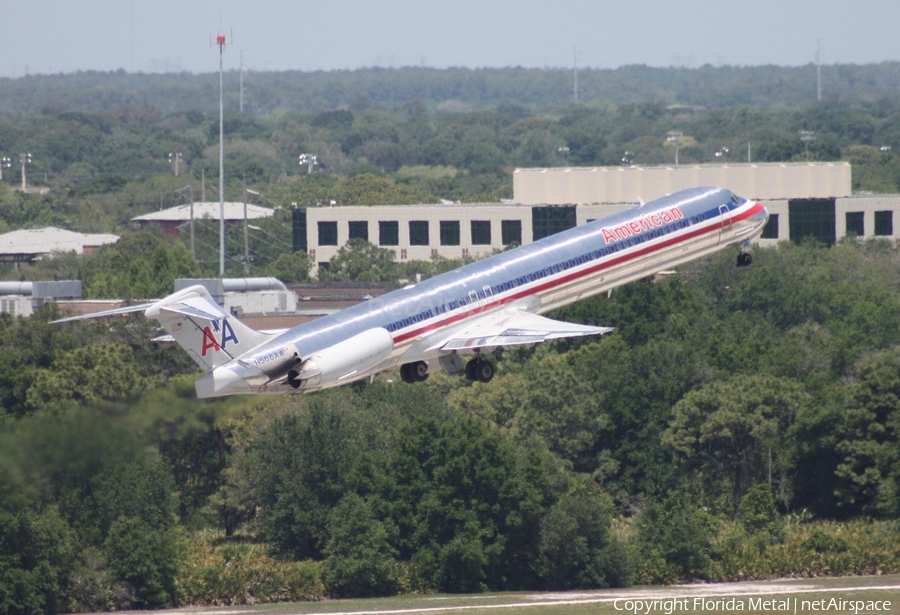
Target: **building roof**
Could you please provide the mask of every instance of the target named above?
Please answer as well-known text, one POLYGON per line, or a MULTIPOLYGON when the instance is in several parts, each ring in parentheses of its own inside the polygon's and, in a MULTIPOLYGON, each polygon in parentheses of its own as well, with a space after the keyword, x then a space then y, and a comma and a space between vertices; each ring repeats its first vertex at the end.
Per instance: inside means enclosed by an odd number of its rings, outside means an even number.
MULTIPOLYGON (((132 218, 132 222, 185 222, 191 220, 191 204, 186 204, 132 218)), ((206 218, 219 221, 220 202, 194 202, 193 207, 193 214, 195 219, 206 218)), ((225 220, 244 220, 244 203, 239 202, 224 202, 225 220)), ((274 215, 274 209, 246 203, 246 214, 248 219, 268 218, 274 215)))
POLYGON ((0 255, 7 257, 32 257, 43 254, 49 254, 53 252, 67 252, 74 251, 79 254, 83 253, 87 249, 93 248, 103 245, 115 243, 119 240, 119 236, 111 234, 85 234, 53 227, 35 229, 19 230, 0 235, 0 255))

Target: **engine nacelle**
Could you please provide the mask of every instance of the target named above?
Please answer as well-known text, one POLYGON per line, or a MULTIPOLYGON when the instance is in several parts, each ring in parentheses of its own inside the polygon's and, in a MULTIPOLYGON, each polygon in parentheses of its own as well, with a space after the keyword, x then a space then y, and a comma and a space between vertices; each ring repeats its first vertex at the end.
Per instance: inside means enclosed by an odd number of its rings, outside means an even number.
POLYGON ((373 328, 306 357, 298 367, 287 374, 287 383, 294 388, 305 388, 333 386, 353 379, 356 375, 373 367, 387 357, 393 348, 393 338, 385 328, 373 328))

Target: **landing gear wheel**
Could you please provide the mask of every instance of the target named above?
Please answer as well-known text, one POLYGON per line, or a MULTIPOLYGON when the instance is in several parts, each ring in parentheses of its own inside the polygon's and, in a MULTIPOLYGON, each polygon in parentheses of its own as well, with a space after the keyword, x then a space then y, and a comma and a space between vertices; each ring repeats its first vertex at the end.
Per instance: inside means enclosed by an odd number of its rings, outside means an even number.
POLYGON ((467 362, 465 366, 465 374, 467 379, 472 381, 476 380, 475 370, 477 366, 482 360, 479 358, 474 358, 467 362))
POLYGON ((493 377, 496 370, 491 362, 478 358, 476 358, 469 361, 466 365, 466 377, 470 380, 486 383, 490 381, 493 377))
POLYGON ((428 378, 428 365, 423 360, 415 362, 401 365, 400 370, 401 379, 405 382, 408 383, 422 382, 428 378))
POLYGON ((737 267, 744 267, 749 266, 752 262, 752 255, 746 252, 742 252, 738 254, 737 261, 737 267))
POLYGON ((491 381, 494 375, 495 371, 493 364, 490 361, 480 360, 474 371, 475 378, 482 383, 487 383, 491 381))
POLYGON ((423 361, 418 361, 410 364, 410 372, 413 377, 415 382, 421 382, 427 380, 428 376, 428 365, 423 361))
POLYGON ((414 383, 415 380, 411 373, 410 366, 412 364, 402 364, 400 367, 400 373, 402 381, 406 383, 414 383))

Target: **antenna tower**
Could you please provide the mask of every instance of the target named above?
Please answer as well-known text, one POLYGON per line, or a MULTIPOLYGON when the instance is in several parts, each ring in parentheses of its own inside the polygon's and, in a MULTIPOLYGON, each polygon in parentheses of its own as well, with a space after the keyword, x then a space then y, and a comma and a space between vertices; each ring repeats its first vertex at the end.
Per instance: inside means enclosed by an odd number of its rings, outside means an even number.
POLYGON ((817 40, 816 62, 817 76, 817 100, 821 102, 822 96, 821 73, 821 49, 820 40, 817 40))
POLYGON ((219 117, 219 189, 220 205, 219 210, 220 218, 219 222, 220 238, 220 247, 219 270, 220 276, 224 277, 225 271, 225 232, 224 183, 224 114, 223 91, 223 61, 224 51, 226 44, 226 38, 224 34, 218 34, 216 40, 220 53, 219 62, 220 84, 219 117))
POLYGON ((573 59, 574 89, 574 103, 577 104, 578 102, 578 50, 576 45, 573 52, 573 59))

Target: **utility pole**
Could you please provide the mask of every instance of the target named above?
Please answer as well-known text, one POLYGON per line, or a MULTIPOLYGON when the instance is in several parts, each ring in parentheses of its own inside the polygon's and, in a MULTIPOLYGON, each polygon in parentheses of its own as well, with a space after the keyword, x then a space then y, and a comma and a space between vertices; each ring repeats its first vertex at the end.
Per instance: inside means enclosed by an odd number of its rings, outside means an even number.
POLYGON ((217 34, 217 43, 220 53, 219 63, 220 81, 219 122, 219 189, 220 205, 219 209, 220 219, 220 245, 219 274, 224 277, 225 271, 225 218, 224 195, 224 114, 223 91, 223 60, 224 50, 226 43, 226 38, 224 34, 217 34))
POLYGON ((194 178, 192 173, 190 187, 190 242, 191 253, 195 260, 196 259, 195 242, 194 206, 194 178))
POLYGON ((821 73, 821 51, 820 40, 817 40, 816 62, 817 76, 817 100, 821 102, 822 96, 821 73))
POLYGON ((249 257, 249 245, 248 224, 247 201, 248 190, 246 184, 246 179, 244 176, 243 183, 243 197, 244 247, 244 272, 248 277, 250 272, 249 257))
POLYGON ((32 153, 20 153, 20 160, 22 171, 22 189, 23 193, 27 192, 26 165, 31 164, 32 162, 32 153))
POLYGON ((574 79, 574 102, 577 106, 578 102, 578 54, 577 45, 575 45, 573 53, 573 63, 574 71, 573 69, 574 79))
POLYGON ((679 158, 680 140, 683 135, 682 131, 669 131, 667 134, 667 141, 674 142, 675 152, 675 167, 677 170, 679 163, 679 158))
POLYGON ((243 75, 244 77, 243 68, 243 52, 241 49, 240 54, 240 79, 239 110, 241 114, 243 114, 244 108, 244 88, 243 75))
POLYGON ((174 163, 174 172, 175 178, 179 176, 180 161, 182 160, 183 154, 180 152, 168 153, 168 159, 170 163, 174 163))

